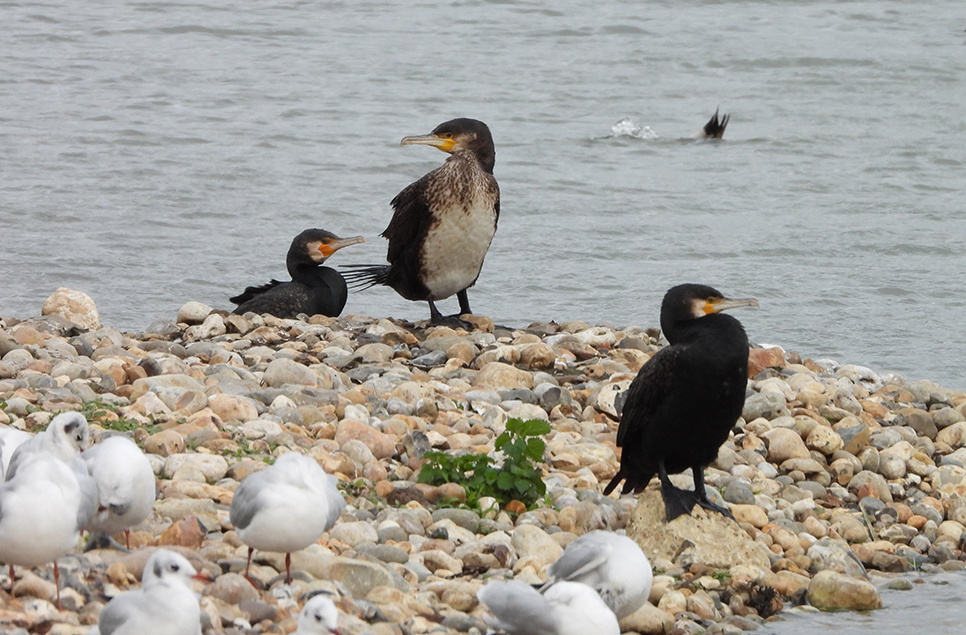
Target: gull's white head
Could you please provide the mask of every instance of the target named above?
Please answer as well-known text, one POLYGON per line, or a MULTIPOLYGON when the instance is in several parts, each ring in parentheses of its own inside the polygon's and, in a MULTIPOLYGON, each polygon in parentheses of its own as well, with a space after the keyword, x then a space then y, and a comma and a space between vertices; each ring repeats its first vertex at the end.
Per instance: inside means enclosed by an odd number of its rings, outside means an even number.
POLYGON ((207 575, 197 571, 185 557, 175 552, 165 549, 159 549, 147 560, 142 577, 142 586, 149 587, 159 583, 164 584, 176 580, 186 584, 189 579, 207 580, 207 575))
POLYGON ((338 617, 338 611, 332 600, 324 595, 316 595, 306 603, 299 617, 297 635, 339 635, 340 632, 337 627, 338 617))

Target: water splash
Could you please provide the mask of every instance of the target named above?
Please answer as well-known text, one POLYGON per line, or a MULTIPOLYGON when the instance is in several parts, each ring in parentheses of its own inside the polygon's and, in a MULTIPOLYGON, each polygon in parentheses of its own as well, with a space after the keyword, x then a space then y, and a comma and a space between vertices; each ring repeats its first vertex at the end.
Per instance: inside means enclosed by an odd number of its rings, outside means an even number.
POLYGON ((646 125, 642 127, 637 124, 630 118, 623 118, 612 126, 611 131, 614 137, 627 136, 642 139, 655 139, 660 137, 651 127, 646 125))

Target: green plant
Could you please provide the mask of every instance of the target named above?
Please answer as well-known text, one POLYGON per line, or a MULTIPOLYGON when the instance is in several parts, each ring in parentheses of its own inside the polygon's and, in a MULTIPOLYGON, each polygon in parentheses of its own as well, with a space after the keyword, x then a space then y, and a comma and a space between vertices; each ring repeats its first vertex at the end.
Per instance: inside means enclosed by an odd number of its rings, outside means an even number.
POLYGON ((512 418, 507 422, 505 431, 495 440, 495 449, 504 453, 505 457, 502 465, 496 466, 493 459, 484 454, 469 454, 457 457, 435 450, 423 455, 427 461, 421 468, 418 479, 422 483, 437 485, 445 483, 459 483, 467 493, 467 505, 476 508, 481 497, 492 497, 502 505, 517 499, 529 508, 547 492, 542 479, 542 471, 537 464, 542 460, 546 445, 539 437, 550 432, 550 424, 542 420, 523 420, 512 418))
POLYGON ((154 423, 153 415, 148 417, 153 423, 145 424, 133 419, 121 416, 116 419, 104 418, 107 413, 117 413, 118 406, 111 403, 98 399, 83 403, 78 411, 89 421, 93 421, 105 429, 123 432, 131 432, 137 429, 143 429, 149 434, 153 434, 159 431, 160 427, 154 423))

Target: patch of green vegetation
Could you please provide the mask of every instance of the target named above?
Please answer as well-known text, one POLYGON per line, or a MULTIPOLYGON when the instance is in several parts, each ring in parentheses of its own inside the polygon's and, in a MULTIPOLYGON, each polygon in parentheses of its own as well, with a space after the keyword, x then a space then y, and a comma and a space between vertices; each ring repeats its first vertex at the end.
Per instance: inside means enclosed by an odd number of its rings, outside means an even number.
POLYGON ((550 423, 539 419, 525 421, 511 417, 507 422, 506 430, 496 438, 495 449, 504 453, 505 457, 502 465, 497 467, 489 456, 481 454, 469 454, 457 457, 435 450, 423 455, 427 460, 420 471, 417 481, 434 485, 457 483, 463 487, 467 495, 467 506, 477 508, 480 497, 493 497, 501 506, 513 500, 518 500, 530 508, 547 493, 539 465, 546 449, 545 442, 539 437, 550 432, 550 423))
POLYGON ((725 570, 721 570, 713 573, 711 577, 717 580, 723 584, 727 583, 731 576, 729 572, 725 570))
POLYGON ((247 439, 243 437, 235 440, 238 446, 238 450, 232 450, 226 449, 222 451, 222 456, 239 460, 246 458, 259 459, 270 465, 274 463, 275 459, 272 454, 279 444, 270 443, 266 443, 268 450, 263 447, 256 447, 247 439))
POLYGON ((109 413, 117 415, 118 405, 98 399, 83 403, 78 411, 89 421, 95 422, 104 429, 122 432, 132 432, 138 429, 144 429, 149 435, 160 431, 160 426, 154 423, 154 417, 148 416, 152 423, 148 424, 141 423, 137 420, 121 416, 116 419, 108 417, 109 413))

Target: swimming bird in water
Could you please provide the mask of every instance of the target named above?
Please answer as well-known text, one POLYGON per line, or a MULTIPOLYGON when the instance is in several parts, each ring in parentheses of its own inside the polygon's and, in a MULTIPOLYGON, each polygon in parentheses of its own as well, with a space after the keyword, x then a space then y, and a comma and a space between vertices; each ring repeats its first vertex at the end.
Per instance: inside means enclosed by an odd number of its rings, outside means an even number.
POLYGON ((725 114, 719 118, 719 112, 717 108, 715 113, 702 129, 691 136, 695 139, 721 139, 730 120, 730 114, 725 114))
POLYGON ((247 287, 242 293, 229 300, 239 306, 233 312, 239 314, 250 312, 261 314, 266 313, 282 318, 293 318, 302 313, 310 316, 320 314, 336 318, 344 308, 347 298, 347 285, 341 274, 335 270, 321 265, 339 249, 366 241, 363 237, 341 238, 323 229, 309 229, 302 232, 293 239, 286 258, 287 269, 293 279, 287 283, 272 279, 267 285, 247 287))
POLYGON ((746 333, 738 320, 720 312, 734 308, 759 305, 755 299, 728 299, 715 289, 706 285, 686 284, 671 288, 663 298, 660 323, 668 344, 645 363, 627 391, 617 436, 617 445, 623 449, 619 471, 603 491, 607 495, 623 480, 622 493, 642 491, 655 474, 659 474, 668 522, 682 514, 689 514, 694 504, 730 517, 730 512, 708 500, 704 486, 703 467, 714 460, 742 411, 747 383, 749 344, 746 333), (692 468, 695 491, 681 490, 672 485, 667 475, 680 472, 692 468))
POLYGON ((457 295, 461 314, 471 314, 466 290, 479 278, 484 259, 497 228, 500 202, 498 184, 494 177, 495 150, 489 127, 479 120, 460 118, 440 124, 429 135, 404 137, 400 145, 430 145, 450 154, 444 164, 403 189, 391 202, 394 213, 389 225, 381 235, 389 240, 387 265, 350 266, 346 276, 355 287, 364 288, 379 284, 389 286, 406 299, 414 301, 428 301, 432 324, 467 325, 454 316, 443 316, 435 305, 436 301, 457 295))

